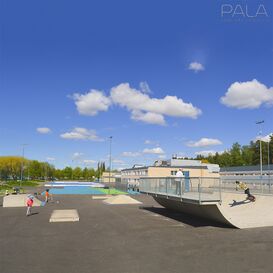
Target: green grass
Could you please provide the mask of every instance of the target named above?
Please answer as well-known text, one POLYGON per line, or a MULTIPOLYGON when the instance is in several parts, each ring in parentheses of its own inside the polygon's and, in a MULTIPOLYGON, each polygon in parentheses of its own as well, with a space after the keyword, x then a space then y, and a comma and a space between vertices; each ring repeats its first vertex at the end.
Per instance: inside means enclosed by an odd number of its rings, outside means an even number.
MULTIPOLYGON (((5 195, 7 189, 8 190, 9 190, 10 195, 13 191, 13 188, 16 187, 20 188, 20 181, 10 181, 5 183, 1 185, 0 186, 0 195, 5 195)), ((22 187, 20 191, 22 193, 26 192, 25 191, 23 187, 36 187, 40 185, 38 182, 32 181, 23 181, 21 185, 22 187)))
POLYGON ((114 188, 109 188, 111 189, 99 189, 102 193, 107 194, 127 194, 127 192, 125 192, 118 190, 114 188))
POLYGON ((22 183, 19 182, 21 181, 10 181, 8 182, 4 185, 8 185, 12 187, 20 187, 20 184, 23 188, 25 186, 31 187, 35 187, 40 185, 39 182, 33 181, 22 181, 22 183))

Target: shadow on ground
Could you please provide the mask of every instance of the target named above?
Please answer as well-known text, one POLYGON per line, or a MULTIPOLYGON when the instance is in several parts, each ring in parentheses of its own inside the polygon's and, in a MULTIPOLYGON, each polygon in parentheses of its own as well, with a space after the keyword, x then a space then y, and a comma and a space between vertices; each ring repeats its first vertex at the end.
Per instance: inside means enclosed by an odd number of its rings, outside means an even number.
POLYGON ((139 208, 145 210, 146 210, 163 216, 180 222, 188 225, 194 227, 203 227, 210 226, 224 228, 231 228, 231 227, 211 220, 191 215, 183 213, 184 212, 179 212, 161 207, 149 206, 143 206, 139 208))

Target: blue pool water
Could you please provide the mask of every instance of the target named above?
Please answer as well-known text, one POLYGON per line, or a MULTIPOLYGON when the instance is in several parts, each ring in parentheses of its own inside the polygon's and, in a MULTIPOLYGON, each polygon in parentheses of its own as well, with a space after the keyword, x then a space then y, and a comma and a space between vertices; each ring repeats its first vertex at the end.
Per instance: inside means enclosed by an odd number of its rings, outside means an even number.
POLYGON ((69 195, 70 194, 93 194, 91 195, 105 194, 98 189, 90 187, 85 187, 71 186, 67 186, 69 187, 59 188, 53 188, 49 190, 49 193, 55 195, 62 194, 66 195, 65 194, 69 195))

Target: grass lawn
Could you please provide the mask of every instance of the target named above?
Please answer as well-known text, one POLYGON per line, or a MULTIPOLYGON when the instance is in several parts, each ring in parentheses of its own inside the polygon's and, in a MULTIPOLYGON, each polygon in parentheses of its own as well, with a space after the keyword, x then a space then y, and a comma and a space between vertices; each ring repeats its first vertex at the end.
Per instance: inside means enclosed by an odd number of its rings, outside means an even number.
MULTIPOLYGON (((5 195, 6 190, 9 190, 10 195, 13 191, 13 188, 16 187, 20 188, 20 181, 10 181, 8 182, 3 183, 5 184, 0 185, 0 195, 5 195)), ((23 187, 25 186, 28 187, 35 187, 41 185, 38 182, 34 181, 23 181, 21 185, 22 187, 23 188, 19 191, 22 193, 26 192, 25 191, 23 187)))

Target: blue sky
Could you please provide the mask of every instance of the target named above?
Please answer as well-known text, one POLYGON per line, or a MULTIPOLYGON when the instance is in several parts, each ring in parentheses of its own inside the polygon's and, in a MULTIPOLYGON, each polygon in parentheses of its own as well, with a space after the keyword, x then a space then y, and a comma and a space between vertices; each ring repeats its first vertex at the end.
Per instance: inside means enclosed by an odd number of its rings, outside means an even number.
POLYGON ((218 1, 83 1, 33 1, 1 0, 1 38, 0 82, 1 94, 0 155, 21 155, 22 149, 21 144, 26 143, 25 153, 28 158, 50 161, 60 168, 66 165, 95 166, 98 160, 107 160, 109 152, 108 136, 113 136, 113 168, 128 167, 135 163, 149 164, 156 158, 168 158, 173 154, 192 156, 205 151, 224 151, 237 141, 244 145, 256 137, 259 130, 254 121, 266 120, 262 127, 262 135, 272 133, 273 95, 273 11, 272 1, 218 1))

